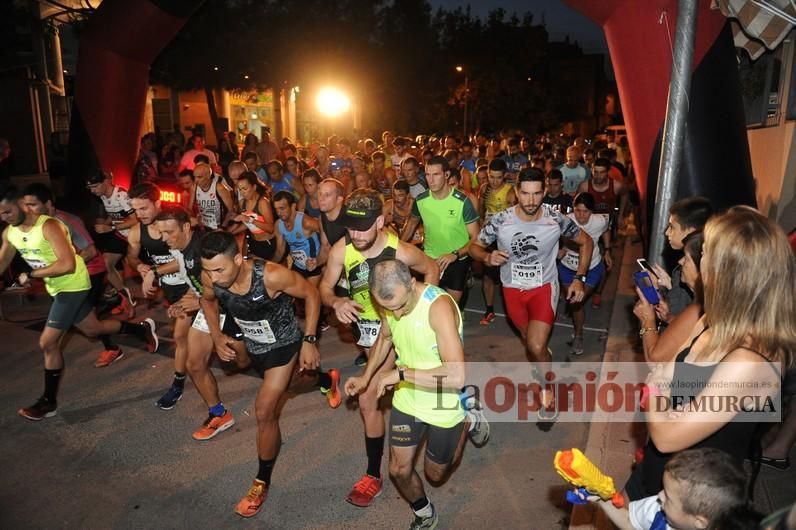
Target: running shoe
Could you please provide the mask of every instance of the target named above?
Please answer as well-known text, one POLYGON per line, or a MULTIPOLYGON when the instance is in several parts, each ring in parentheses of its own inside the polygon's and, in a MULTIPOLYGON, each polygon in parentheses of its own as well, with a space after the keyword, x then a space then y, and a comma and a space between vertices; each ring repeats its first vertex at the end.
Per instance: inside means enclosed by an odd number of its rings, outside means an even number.
POLYGON ((541 429, 547 431, 557 419, 559 414, 555 402, 555 395, 545 390, 542 390, 540 397, 541 402, 540 407, 537 412, 537 416, 540 422, 550 424, 547 428, 541 427, 541 429), (552 410, 548 409, 550 405, 554 406, 552 410))
POLYGON ((183 388, 175 385, 172 385, 169 389, 155 404, 162 410, 170 410, 175 407, 177 403, 181 398, 183 394, 183 388))
POLYGON ((383 479, 372 477, 366 473, 353 487, 346 500, 353 505, 359 507, 367 507, 372 503, 373 499, 381 495, 382 491, 383 479))
POLYGON ((48 400, 42 395, 32 406, 23 408, 18 410, 19 415, 27 419, 34 421, 39 421, 43 419, 55 416, 57 413, 57 404, 48 400))
POLYGON ((470 421, 471 427, 467 434, 471 441, 476 447, 483 447, 489 439, 490 433, 490 425, 483 412, 480 403, 473 397, 469 397, 466 402, 465 407, 466 414, 470 421))
POLYGON ((247 493, 236 506, 235 513, 242 517, 247 518, 255 516, 261 508, 267 497, 268 490, 268 486, 262 481, 255 479, 247 493))
POLYGON ((438 515, 435 508, 434 508, 433 504, 430 504, 432 511, 432 515, 428 517, 424 517, 416 516, 409 528, 409 530, 432 530, 437 528, 438 522, 438 515))
POLYGON ((321 391, 327 398, 329 406, 334 409, 338 408, 342 402, 342 394, 339 388, 340 375, 338 369, 330 369, 328 373, 331 379, 331 388, 328 389, 321 387, 321 391))
POLYGON ((359 367, 363 367, 367 365, 368 358, 364 351, 361 351, 354 361, 354 364, 359 367))
POLYGON ((127 297, 121 294, 120 298, 121 302, 115 307, 111 310, 111 314, 115 316, 122 316, 124 320, 129 320, 135 317, 135 308, 127 297))
POLYGON ((146 331, 145 335, 145 339, 147 346, 147 350, 151 353, 155 353, 159 346, 159 342, 158 337, 156 333, 156 326, 154 320, 151 318, 146 318, 139 324, 144 326, 146 331))
POLYGON ((582 336, 573 336, 571 343, 572 348, 570 352, 577 356, 584 354, 584 340, 582 336))
POLYGON ((120 346, 115 349, 109 349, 103 350, 100 354, 98 358, 95 362, 95 367, 99 368, 102 367, 106 367, 120 359, 125 356, 120 346))
POLYGON ((195 440, 202 441, 210 440, 218 434, 232 427, 236 423, 230 411, 226 410, 223 416, 219 416, 209 415, 200 429, 193 433, 193 437, 195 440))
POLYGON ((494 320, 496 316, 494 312, 486 312, 483 317, 480 321, 480 325, 485 326, 491 324, 494 320))
POLYGON ((594 293, 592 297, 592 308, 598 309, 601 305, 601 297, 600 293, 594 293))

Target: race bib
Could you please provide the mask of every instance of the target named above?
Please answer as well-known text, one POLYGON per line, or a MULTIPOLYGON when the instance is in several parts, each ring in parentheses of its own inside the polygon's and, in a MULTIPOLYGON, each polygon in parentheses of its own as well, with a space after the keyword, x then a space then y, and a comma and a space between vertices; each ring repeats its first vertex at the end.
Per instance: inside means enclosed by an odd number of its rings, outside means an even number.
POLYGON ((47 265, 44 261, 33 258, 25 258, 26 263, 32 268, 30 269, 41 269, 46 267, 47 265))
POLYGON ((573 270, 577 270, 579 263, 579 255, 573 253, 567 252, 562 259, 562 264, 569 269, 573 270))
MULTIPOLYGON (((193 321, 192 327, 196 329, 205 333, 210 333, 209 327, 203 311, 200 309, 193 321)), ((219 326, 223 329, 225 321, 226 314, 219 314, 219 326)))
POLYGON ((209 229, 214 230, 218 228, 218 222, 216 217, 212 211, 207 213, 203 211, 201 214, 201 220, 203 225, 209 229))
POLYGON ((245 337, 255 342, 263 344, 272 344, 276 342, 276 338, 267 320, 253 321, 248 321, 235 318, 235 320, 245 337))
POLYGON ((294 264, 299 268, 306 270, 307 264, 307 260, 308 258, 305 252, 301 250, 291 251, 291 256, 294 264))
POLYGON ((511 264, 511 283, 525 289, 532 289, 542 286, 543 270, 542 264, 538 262, 530 264, 525 264, 515 262, 511 264))
POLYGON ((357 320, 357 326, 360 333, 360 337, 357 343, 357 345, 367 348, 373 347, 380 331, 381 321, 357 320))

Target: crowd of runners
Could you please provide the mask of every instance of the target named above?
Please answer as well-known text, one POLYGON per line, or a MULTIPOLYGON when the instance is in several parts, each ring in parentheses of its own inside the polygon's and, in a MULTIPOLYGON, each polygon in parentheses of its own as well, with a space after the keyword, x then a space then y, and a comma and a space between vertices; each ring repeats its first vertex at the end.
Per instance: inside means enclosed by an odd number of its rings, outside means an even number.
MULTIPOLYGON (((486 308, 478 324, 489 327, 495 318, 496 291, 500 288, 509 319, 519 333, 540 384, 553 356, 548 345, 561 296, 573 321, 570 354, 582 355, 586 303, 599 307, 616 240, 628 229, 626 219, 638 220, 638 199, 626 144, 609 146, 581 138, 474 135, 470 141, 450 136, 405 138, 386 132, 379 139, 330 138, 298 149, 288 138, 279 143, 249 134, 239 146, 231 133, 220 140, 218 153, 207 148, 200 133, 186 141, 179 132, 166 138, 145 135, 132 186, 126 191, 107 171, 86 175, 85 187, 97 198, 97 213, 87 222, 57 208, 52 191, 39 183, 20 190, 9 186, 0 191, 0 219, 6 223, 0 254, 0 272, 9 268, 17 251, 26 264, 12 266, 19 287, 41 278, 53 302, 39 343, 44 355, 44 392, 33 404, 18 410, 28 420, 41 420, 57 414, 59 381, 64 364, 59 338, 72 327, 103 342, 95 366, 104 368, 125 356, 114 335, 135 334, 152 353, 160 347, 153 319, 136 322, 132 276, 139 276, 142 296, 165 298, 175 343, 174 377, 156 404, 165 411, 178 405, 188 377, 208 407, 207 417, 192 435, 198 441, 210 440, 235 424, 209 363, 213 352, 234 371, 256 370, 264 379, 255 399, 258 468, 253 482, 234 510, 244 518, 257 514, 265 501, 281 441, 278 404, 288 388, 302 380, 311 379, 330 408, 337 408, 346 396, 357 399, 365 437, 365 471, 353 486, 346 500, 365 508, 382 492, 385 437, 390 444, 389 474, 415 514, 411 528, 435 528, 438 516, 413 465, 418 448, 425 439, 424 471, 432 482, 440 482, 454 469, 467 439, 479 448, 489 441, 489 426, 478 402, 461 391, 467 382, 464 360, 462 299, 480 276, 486 308), (350 326, 357 343, 350 356, 363 373, 342 382, 338 369, 322 369, 318 336, 333 326, 350 326), (387 420, 377 405, 381 396, 392 391, 392 410, 387 420), (110 287, 118 301, 109 312, 102 305, 110 287), (176 190, 180 201, 163 202, 161 190, 176 190)), ((539 421, 556 421, 554 398, 543 393, 539 421)))

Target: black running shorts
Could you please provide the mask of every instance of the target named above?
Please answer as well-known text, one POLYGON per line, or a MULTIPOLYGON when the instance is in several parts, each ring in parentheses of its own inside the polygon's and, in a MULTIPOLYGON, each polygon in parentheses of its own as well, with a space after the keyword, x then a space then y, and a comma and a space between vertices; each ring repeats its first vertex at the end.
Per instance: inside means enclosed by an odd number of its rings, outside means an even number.
POLYGON ((391 445, 397 447, 414 447, 420 444, 424 436, 427 436, 426 457, 433 462, 440 465, 447 465, 452 463, 456 450, 460 441, 464 425, 464 421, 450 428, 437 427, 424 422, 393 407, 390 415, 389 436, 391 445))

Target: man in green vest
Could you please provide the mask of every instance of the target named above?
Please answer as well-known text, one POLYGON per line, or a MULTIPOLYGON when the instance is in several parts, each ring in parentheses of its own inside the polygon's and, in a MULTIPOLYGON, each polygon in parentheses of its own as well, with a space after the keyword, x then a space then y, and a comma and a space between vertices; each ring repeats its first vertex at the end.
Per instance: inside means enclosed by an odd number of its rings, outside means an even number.
POLYGON ((20 203, 21 196, 15 188, 8 187, 0 191, 0 220, 8 224, 2 235, 2 246, 0 250, 0 275, 8 268, 17 251, 30 267, 32 271, 19 274, 18 283, 25 286, 34 278, 43 280, 48 293, 53 299, 45 327, 38 342, 44 353, 45 383, 44 393, 32 406, 19 409, 18 413, 27 419, 36 421, 53 416, 57 413, 57 390, 64 364, 64 360, 60 344, 63 334, 74 326, 90 338, 103 334, 133 333, 146 341, 150 352, 157 349, 157 339, 154 321, 147 319, 138 324, 108 320, 98 321, 89 296, 91 286, 88 272, 82 258, 76 255, 65 225, 55 218, 35 213, 30 209, 23 209, 20 203))
POLYGON ((466 194, 450 186, 448 182, 449 170, 448 160, 441 156, 434 156, 426 165, 425 174, 429 189, 418 196, 413 205, 410 219, 405 223, 401 236, 402 241, 408 241, 414 233, 418 225, 422 220, 425 232, 424 252, 438 263, 440 270, 440 285, 458 303, 463 295, 471 262, 468 252, 471 241, 477 237, 480 229, 478 212, 466 194))
POLYGON ((382 322, 377 340, 372 348, 363 375, 346 380, 345 392, 352 397, 364 391, 374 377, 379 398, 389 388, 394 388, 389 428, 390 444, 390 475, 400 492, 409 502, 416 517, 409 529, 434 529, 438 522, 437 512, 426 496, 421 479, 414 467, 416 453, 424 438, 427 442, 424 461, 425 474, 431 482, 438 483, 446 479, 461 455, 466 433, 477 446, 483 444, 488 436, 489 426, 481 411, 476 409, 465 410, 460 401, 460 391, 465 381, 462 319, 457 303, 442 288, 416 281, 406 264, 396 260, 378 262, 372 267, 369 281, 372 298, 378 305, 382 322), (396 352, 395 369, 379 371, 393 346, 396 352))

